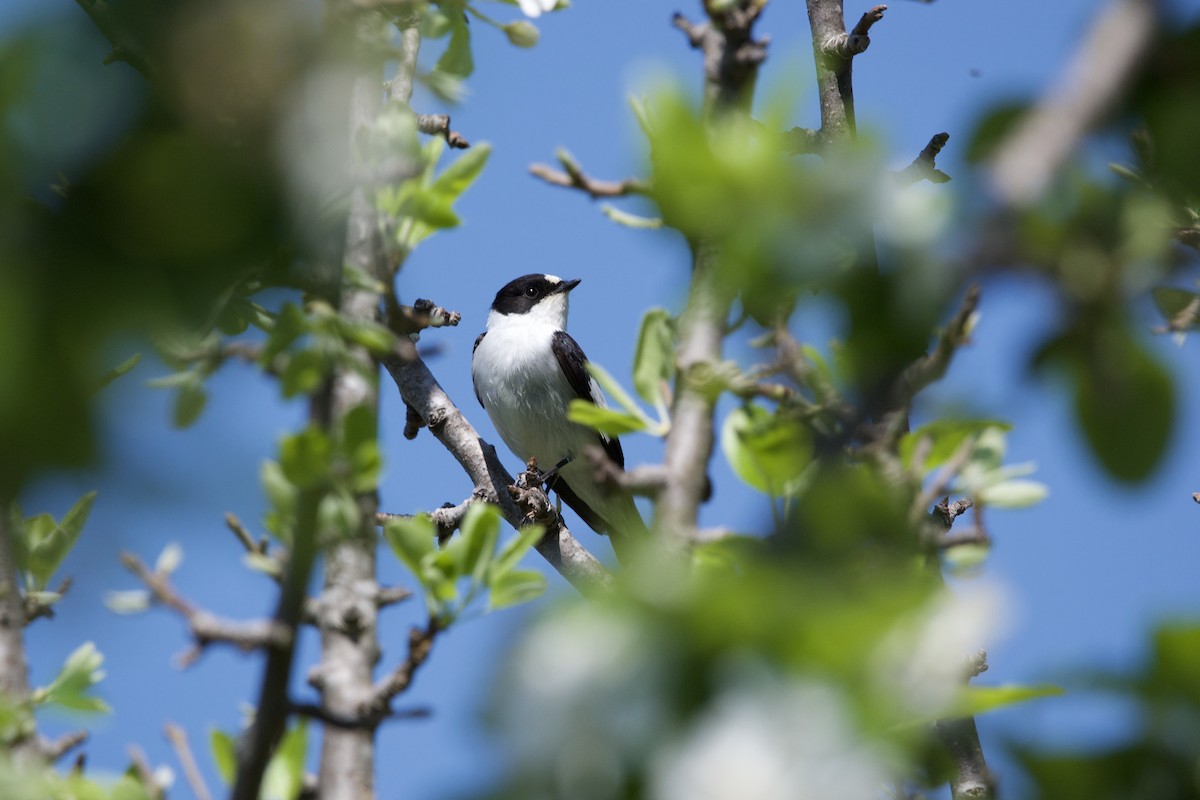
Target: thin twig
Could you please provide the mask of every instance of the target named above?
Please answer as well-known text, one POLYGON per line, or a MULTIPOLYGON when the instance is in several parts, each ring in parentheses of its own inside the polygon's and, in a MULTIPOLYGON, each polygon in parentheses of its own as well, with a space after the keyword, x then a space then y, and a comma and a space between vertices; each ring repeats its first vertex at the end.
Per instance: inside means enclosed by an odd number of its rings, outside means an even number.
POLYGON ((417 671, 426 660, 431 652, 434 641, 441 629, 436 619, 431 618, 424 629, 414 627, 410 629, 406 659, 384 678, 377 682, 373 690, 372 707, 378 709, 386 709, 393 698, 407 689, 417 671))
POLYGON ((166 575, 153 571, 135 555, 129 552, 121 552, 120 560, 150 591, 155 600, 180 614, 187 623, 196 646, 180 657, 180 666, 189 666, 208 645, 215 643, 227 643, 244 651, 288 646, 292 638, 290 630, 274 620, 233 621, 225 620, 193 606, 175 591, 166 575))
POLYGON ((248 552, 266 555, 268 548, 268 541, 265 537, 256 542, 246 527, 234 513, 228 512, 225 516, 225 524, 248 552))
POLYGON ((87 741, 89 737, 89 732, 85 730, 77 730, 63 735, 53 740, 40 739, 38 750, 46 760, 52 763, 58 760, 87 741))
POLYGON ((636 194, 646 194, 649 190, 648 184, 640 179, 628 178, 618 181, 606 181, 593 178, 587 175, 569 152, 560 149, 555 156, 563 168, 561 172, 545 164, 534 164, 529 167, 529 173, 552 185, 578 189, 586 193, 593 199, 618 197, 636 194))
POLYGON ((949 182, 952 178, 944 172, 936 168, 934 161, 949 139, 949 133, 942 132, 934 135, 918 156, 909 166, 895 174, 895 180, 901 185, 910 185, 924 179, 936 184, 949 182))
POLYGON ((593 469, 597 480, 600 484, 613 490, 627 492, 636 496, 654 497, 667 485, 667 471, 663 465, 642 465, 625 470, 610 459, 604 449, 598 446, 588 446, 583 450, 583 455, 593 469))
POLYGON ((197 800, 211 800, 212 794, 200 771, 190 746, 186 732, 183 728, 173 723, 167 723, 164 727, 164 732, 174 751, 183 769, 185 777, 194 795, 197 800))

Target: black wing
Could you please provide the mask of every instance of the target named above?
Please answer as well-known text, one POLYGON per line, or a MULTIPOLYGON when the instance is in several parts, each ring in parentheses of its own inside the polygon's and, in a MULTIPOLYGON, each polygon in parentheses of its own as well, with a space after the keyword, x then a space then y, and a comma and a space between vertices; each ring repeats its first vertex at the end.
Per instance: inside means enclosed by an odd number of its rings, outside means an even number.
MULTIPOLYGON (((475 340, 472 351, 472 355, 473 357, 475 352, 486 335, 486 331, 480 334, 475 340)), ((478 401, 483 408, 484 406, 482 399, 478 391, 478 388, 474 386, 474 380, 473 382, 473 387, 478 401)))
MULTIPOLYGON (((553 336, 551 346, 561 368, 575 394, 581 399, 598 404, 599 398, 593 395, 591 378, 586 369, 587 358, 575 340, 564 331, 558 330, 553 336)), ((624 468, 624 457, 622 448, 617 438, 598 434, 598 440, 611 460, 619 466, 624 468)))

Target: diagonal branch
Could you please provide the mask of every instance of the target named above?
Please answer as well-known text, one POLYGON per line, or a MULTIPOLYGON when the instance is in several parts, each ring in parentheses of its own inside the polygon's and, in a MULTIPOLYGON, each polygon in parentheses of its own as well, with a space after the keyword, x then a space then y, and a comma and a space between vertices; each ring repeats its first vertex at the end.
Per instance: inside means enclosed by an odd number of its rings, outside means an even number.
POLYGON ((172 586, 167 574, 152 570, 134 554, 125 551, 120 554, 121 563, 147 587, 155 600, 183 617, 195 642, 194 647, 180 656, 179 663, 183 666, 190 666, 207 647, 215 643, 229 644, 247 652, 264 648, 279 648, 288 646, 292 640, 292 631, 277 620, 230 621, 220 618, 189 603, 172 586))
MULTIPOLYGON (((514 484, 513 478, 498 460, 493 446, 488 445, 443 390, 409 341, 400 340, 396 353, 384 359, 384 365, 393 378, 404 401, 459 463, 474 483, 476 494, 499 507, 506 520, 516 529, 526 525, 525 516, 508 494, 508 487, 514 484)), ((574 586, 586 595, 603 591, 611 580, 611 575, 600 562, 577 541, 560 519, 535 546, 539 553, 574 586)))
POLYGON ((563 172, 544 164, 534 164, 529 167, 529 173, 554 186, 579 189, 587 194, 593 199, 619 197, 637 194, 643 195, 649 192, 649 186, 646 182, 636 178, 628 178, 618 181, 608 181, 592 178, 585 173, 571 154, 565 150, 559 149, 555 156, 563 168, 563 172))
POLYGON ((990 166, 992 184, 1000 200, 1007 205, 1021 205, 1035 200, 1062 164, 1077 148, 1077 144, 1091 126, 1112 107, 1132 77, 1151 41, 1157 24, 1156 3, 1151 0, 1111 0, 1099 14, 1086 39, 1055 86, 1020 123, 1016 129, 997 149, 990 166))

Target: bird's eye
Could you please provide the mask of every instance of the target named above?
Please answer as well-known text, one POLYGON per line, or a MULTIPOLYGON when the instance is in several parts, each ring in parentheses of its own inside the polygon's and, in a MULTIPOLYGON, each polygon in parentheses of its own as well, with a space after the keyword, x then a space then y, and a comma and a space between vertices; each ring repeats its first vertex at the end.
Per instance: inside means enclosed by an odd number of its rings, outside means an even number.
POLYGON ((529 297, 536 297, 538 293, 538 289, 533 286, 528 286, 525 291, 525 295, 529 297))

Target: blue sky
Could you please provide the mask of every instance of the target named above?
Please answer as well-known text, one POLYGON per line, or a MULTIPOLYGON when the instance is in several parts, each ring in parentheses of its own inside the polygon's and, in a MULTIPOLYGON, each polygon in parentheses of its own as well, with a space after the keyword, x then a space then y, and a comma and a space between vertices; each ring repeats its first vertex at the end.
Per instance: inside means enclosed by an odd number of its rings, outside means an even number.
MULTIPOLYGON (((685 245, 670 232, 634 231, 611 224, 584 196, 539 184, 525 170, 565 146, 597 177, 621 177, 642 171, 646 151, 626 99, 659 74, 698 88, 701 62, 668 21, 676 9, 695 16, 698 4, 649 0, 576 1, 575 7, 539 20, 543 40, 531 51, 513 49, 497 31, 473 24, 477 68, 466 102, 452 110, 455 129, 495 147, 488 169, 460 203, 464 226, 421 245, 399 280, 404 299, 427 297, 464 314, 461 327, 430 332, 425 341, 443 349, 429 364, 448 392, 490 441, 498 441, 470 386, 469 355, 496 289, 515 275, 542 271, 584 280, 572 297, 571 330, 594 361, 627 376, 639 319, 650 305, 679 310, 689 268, 685 245)), ((61 513, 87 489, 101 490, 91 524, 63 570, 77 579, 56 620, 28 629, 34 681, 45 683, 78 642, 93 639, 108 658, 102 693, 116 713, 92 724, 91 768, 121 770, 128 744, 139 743, 156 763, 175 764, 160 730, 170 720, 188 729, 211 781, 216 782, 203 742, 210 727, 236 729, 259 676, 260 660, 214 649, 186 673, 171 668, 169 659, 187 644, 181 623, 167 612, 117 618, 101 604, 106 590, 134 587, 114 558, 119 547, 152 559, 167 542, 181 542, 186 556, 175 582, 184 596, 222 615, 251 618, 271 612, 273 585, 240 567, 240 549, 221 521, 232 510, 257 531, 264 508, 256 475, 281 434, 300 423, 302 408, 280 402, 273 383, 235 365, 213 379, 210 405, 195 428, 181 433, 169 427, 169 396, 143 384, 161 371, 151 359, 103 395, 100 418, 105 458, 92 470, 40 479, 22 498, 26 511, 61 513)), ((1180 349, 1165 339, 1152 344, 1178 375, 1180 422, 1167 458, 1151 481, 1136 490, 1113 484, 1097 470, 1078 435, 1065 387, 1031 382, 1024 367, 1030 351, 1056 320, 1055 298, 1030 279, 1006 279, 987 284, 974 346, 962 352, 933 398, 1013 421, 1009 458, 1036 461, 1052 496, 1036 509, 991 515, 996 545, 987 573, 1007 586, 1016 606, 1010 638, 992 648, 984 683, 1053 681, 1069 666, 1131 665, 1144 653, 1144 631, 1153 620, 1200 613, 1194 574, 1200 555, 1194 443, 1200 436, 1200 380, 1193 369, 1195 341, 1180 349)), ((952 134, 938 165, 956 179, 945 191, 970 188, 970 170, 961 157, 975 118, 993 102, 1042 90, 1067 57, 1099 2, 921 3, 898 0, 873 32, 871 49, 854 63, 859 124, 877 131, 896 166, 906 165, 937 130, 952 134)), ((481 733, 477 711, 497 661, 531 609, 522 609, 471 622, 439 640, 431 660, 400 704, 430 706, 432 720, 391 724, 380 736, 380 796, 442 797, 486 784, 500 764, 481 733)), ((411 444, 402 438, 403 408, 386 383, 382 426, 389 466, 381 490, 387 511, 427 509, 468 496, 471 485, 446 452, 426 432, 411 444)), ((1037 736, 1059 741, 1111 741, 1129 721, 1124 709, 1078 695, 1018 708, 980 720, 985 747, 992 756, 1005 736, 1037 736)), ((809 34, 802 4, 775 1, 760 22, 773 41, 761 88, 800 97, 794 123, 817 128, 809 34)), ((768 514, 764 501, 735 482, 718 453, 712 473, 719 491, 703 517, 709 525, 768 514)), ((0 35, 25 14, 82 14, 69 0, 18 1, 0 6, 0 35)), ((385 669, 396 662, 418 607, 387 611, 383 623, 385 669)), ((625 442, 628 463, 654 462, 661 456, 657 440, 633 436, 625 442)), ((126 340, 112 344, 114 362, 145 345, 126 340)), ((299 683, 313 655, 315 635, 303 641, 299 683)), ((577 534, 599 551, 607 546, 576 521, 577 534)), ((384 579, 404 579, 385 555, 384 579)), ((439 110, 429 98, 418 94, 417 111, 439 110)), ((106 49, 98 38, 93 44, 97 66, 106 49)), ((852 24, 867 5, 847 10, 852 24)))

